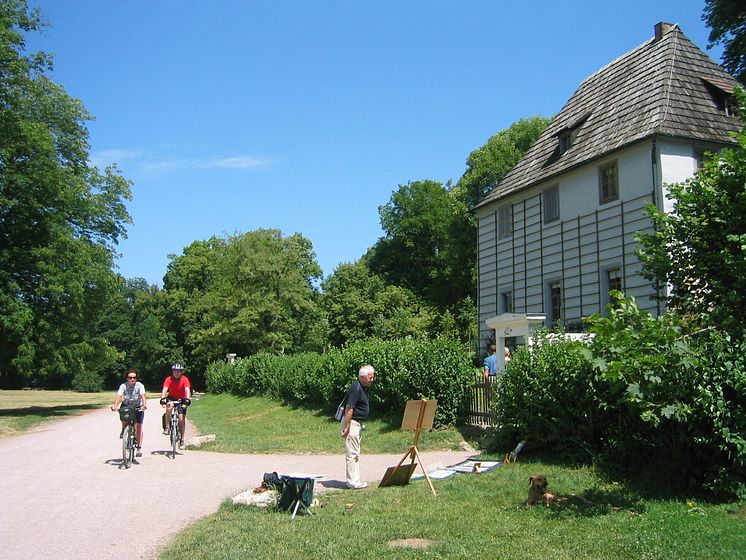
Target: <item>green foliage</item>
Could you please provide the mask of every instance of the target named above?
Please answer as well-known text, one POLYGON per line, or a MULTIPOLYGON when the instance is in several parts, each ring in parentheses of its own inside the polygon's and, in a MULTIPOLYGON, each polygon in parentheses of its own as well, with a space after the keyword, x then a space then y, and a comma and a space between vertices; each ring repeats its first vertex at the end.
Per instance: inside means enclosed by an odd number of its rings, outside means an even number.
POLYGON ((506 372, 499 378, 494 405, 494 411, 497 424, 502 426, 494 443, 497 449, 503 450, 514 447, 517 442, 523 439, 530 439, 531 448, 561 453, 566 459, 589 460, 588 452, 596 453, 597 449, 588 449, 599 439, 601 419, 596 398, 596 390, 586 346, 582 343, 569 340, 560 335, 543 332, 536 335, 532 349, 520 347, 513 354, 506 372))
POLYGON ((322 276, 310 241, 298 234, 286 237, 277 229, 262 229, 221 239, 194 242, 179 256, 172 256, 164 281, 167 303, 166 314, 170 330, 175 333, 176 344, 181 347, 197 384, 201 385, 201 376, 208 363, 223 358, 227 352, 245 356, 262 351, 277 353, 311 349, 320 350, 326 342, 327 331, 318 304, 318 294, 313 283, 322 276))
POLYGON ((265 395, 303 406, 324 408, 331 415, 362 365, 369 363, 375 367, 377 374, 376 382, 370 393, 373 414, 380 417, 396 411, 402 411, 407 400, 425 398, 439 400, 436 420, 439 425, 453 424, 463 415, 467 390, 473 378, 473 370, 470 356, 459 342, 445 339, 405 339, 385 341, 373 339, 351 343, 340 349, 333 349, 322 355, 309 353, 286 356, 260 353, 231 364, 216 362, 209 364, 206 375, 208 391, 212 393, 229 392, 241 395, 265 395))
POLYGON ((533 447, 578 460, 592 459, 597 465, 617 476, 650 479, 665 468, 667 487, 678 490, 694 487, 705 488, 715 495, 730 496, 746 491, 746 361, 743 344, 735 343, 729 335, 711 329, 689 334, 687 326, 674 312, 656 319, 639 309, 633 300, 619 296, 606 317, 595 316, 589 320, 589 329, 595 336, 588 345, 566 340, 560 333, 539 336, 533 349, 516 351, 498 389, 495 407, 498 423, 504 426, 496 433, 496 448, 505 450, 523 438, 533 447))
MULTIPOLYGON (((736 137, 738 145, 713 155, 696 177, 682 184, 668 185, 670 198, 674 201, 673 211, 667 214, 650 205, 647 212, 655 225, 655 232, 638 236, 641 247, 638 253, 643 263, 646 276, 670 287, 669 305, 684 314, 698 316, 704 321, 725 329, 739 339, 743 334, 743 318, 746 314, 746 294, 741 288, 746 282, 746 128, 742 128, 736 137)), ((740 115, 746 115, 746 94, 737 87, 734 93, 740 115)))
POLYGON ((30 11, 25 1, 0 2, 0 177, 0 345, 0 385, 28 384, 69 387, 73 376, 87 372, 76 369, 82 361, 79 353, 94 333, 93 328, 112 284, 112 267, 115 245, 125 234, 125 224, 131 222, 124 203, 131 198, 129 184, 114 167, 100 171, 88 164, 88 133, 84 123, 91 118, 80 102, 69 95, 45 75, 51 68, 50 57, 42 53, 26 54, 24 33, 41 30, 42 24, 38 10, 30 11))
POLYGON ((724 50, 722 58, 724 68, 739 80, 742 84, 746 84, 746 24, 746 7, 741 0, 706 0, 704 11, 702 18, 711 30, 709 37, 708 49, 721 42, 724 46, 724 50))
POLYGON ((326 278, 321 285, 323 293, 319 302, 327 315, 330 327, 331 344, 341 347, 344 343, 374 336, 384 339, 397 338, 403 336, 425 334, 429 328, 431 316, 416 297, 409 290, 385 283, 381 277, 373 272, 362 262, 340 264, 331 275, 326 278))
POLYGON ((479 203, 516 164, 523 155, 550 123, 551 119, 538 116, 534 116, 518 120, 506 129, 492 136, 484 145, 470 153, 466 162, 467 168, 455 187, 455 192, 469 209, 479 203))
POLYGON ((468 214, 466 207, 439 182, 428 180, 422 180, 402 185, 393 193, 389 202, 378 209, 385 234, 369 251, 366 261, 371 270, 381 275, 387 283, 406 288, 432 305, 442 308, 448 307, 464 298, 475 294, 471 268, 461 250, 461 245, 453 245, 458 238, 456 229, 470 226, 469 222, 464 220, 468 214))
POLYGON ((87 393, 88 392, 93 393, 102 391, 103 387, 103 379, 98 375, 92 372, 82 372, 74 376, 72 383, 72 389, 76 391, 87 393))

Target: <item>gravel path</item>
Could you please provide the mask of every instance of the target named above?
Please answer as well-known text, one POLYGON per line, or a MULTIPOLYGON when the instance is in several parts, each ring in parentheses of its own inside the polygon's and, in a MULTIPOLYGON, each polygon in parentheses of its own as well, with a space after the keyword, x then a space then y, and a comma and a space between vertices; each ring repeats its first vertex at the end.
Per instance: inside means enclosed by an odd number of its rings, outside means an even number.
MULTIPOLYGON (((185 450, 173 460, 166 455, 169 445, 168 438, 161 434, 160 407, 146 412, 143 457, 128 470, 119 469, 121 446, 117 438, 118 416, 107 408, 46 424, 28 434, 0 440, 0 556, 5 559, 63 558, 67 560, 90 559, 153 558, 161 546, 191 522, 215 512, 223 500, 260 484, 264 472, 276 471, 281 474, 300 472, 324 475, 316 486, 339 487, 344 479, 343 443, 335 455, 244 455, 185 450), (178 495, 183 498, 179 507, 171 508, 167 498, 178 495), (125 537, 128 542, 126 549, 121 546, 125 537)), ((378 482, 388 466, 397 464, 402 455, 366 455, 363 443, 362 478, 370 482, 378 482)), ((471 456, 468 452, 421 452, 424 463, 452 465, 471 456)), ((187 438, 195 433, 188 427, 187 438)))

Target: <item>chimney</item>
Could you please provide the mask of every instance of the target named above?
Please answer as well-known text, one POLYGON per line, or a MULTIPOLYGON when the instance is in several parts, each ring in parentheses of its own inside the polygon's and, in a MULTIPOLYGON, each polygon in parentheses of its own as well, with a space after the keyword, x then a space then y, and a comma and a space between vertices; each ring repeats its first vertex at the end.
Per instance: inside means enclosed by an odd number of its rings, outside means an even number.
POLYGON ((654 33, 656 42, 660 40, 663 36, 675 27, 677 26, 674 24, 663 22, 658 22, 654 27, 654 33))

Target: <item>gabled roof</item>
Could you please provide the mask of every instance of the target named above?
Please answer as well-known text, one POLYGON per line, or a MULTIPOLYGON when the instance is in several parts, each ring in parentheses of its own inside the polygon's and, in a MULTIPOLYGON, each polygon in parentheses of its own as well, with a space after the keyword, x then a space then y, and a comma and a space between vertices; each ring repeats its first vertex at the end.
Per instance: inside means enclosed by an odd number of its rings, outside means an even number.
POLYGON ((477 208, 546 180, 626 146, 654 135, 662 135, 722 143, 734 143, 729 133, 738 130, 741 121, 729 116, 717 105, 716 95, 730 93, 736 81, 687 38, 676 25, 658 24, 656 30, 661 37, 651 39, 602 68, 584 80, 557 116, 516 165, 484 199, 477 208), (560 154, 558 136, 573 131, 572 147, 560 154))

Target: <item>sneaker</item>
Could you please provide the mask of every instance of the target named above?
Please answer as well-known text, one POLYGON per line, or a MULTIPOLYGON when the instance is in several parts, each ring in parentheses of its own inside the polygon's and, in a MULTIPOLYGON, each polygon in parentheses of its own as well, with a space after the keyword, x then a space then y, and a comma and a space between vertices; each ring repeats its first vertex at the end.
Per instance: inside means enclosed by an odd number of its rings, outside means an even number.
POLYGON ((138 447, 136 453, 136 457, 142 457, 142 452, 140 447, 138 447))
POLYGON ((369 485, 365 482, 359 482, 355 483, 348 483, 347 485, 349 489, 357 490, 366 488, 369 485))
POLYGON ((164 434, 162 435, 169 435, 170 433, 170 431, 164 429, 162 433, 164 434))
POLYGON ((185 446, 183 440, 180 440, 179 443, 179 449, 181 449, 183 450, 185 446))

